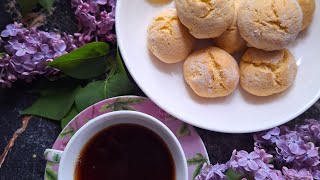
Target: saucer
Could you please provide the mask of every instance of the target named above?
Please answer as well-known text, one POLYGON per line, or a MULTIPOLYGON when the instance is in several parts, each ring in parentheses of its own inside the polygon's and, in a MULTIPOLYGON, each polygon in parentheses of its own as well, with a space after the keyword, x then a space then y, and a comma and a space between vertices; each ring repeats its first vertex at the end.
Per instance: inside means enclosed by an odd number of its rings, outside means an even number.
MULTIPOLYGON (((181 144, 187 159, 188 163, 188 176, 190 180, 194 178, 200 171, 204 163, 208 161, 208 155, 205 147, 203 142, 198 134, 195 129, 191 126, 178 120, 161 109, 156 105, 149 99, 144 97, 132 96, 123 96, 104 100, 91 106, 83 111, 74 118, 62 131, 59 135, 54 144, 52 148, 53 149, 59 150, 63 151, 71 138, 79 129, 89 121, 100 115, 108 113, 114 111, 125 110, 129 110, 138 111, 152 116, 156 118, 166 125, 176 136, 181 144)), ((46 167, 44 179, 47 180, 56 180, 59 164, 51 162, 47 162, 46 167)))

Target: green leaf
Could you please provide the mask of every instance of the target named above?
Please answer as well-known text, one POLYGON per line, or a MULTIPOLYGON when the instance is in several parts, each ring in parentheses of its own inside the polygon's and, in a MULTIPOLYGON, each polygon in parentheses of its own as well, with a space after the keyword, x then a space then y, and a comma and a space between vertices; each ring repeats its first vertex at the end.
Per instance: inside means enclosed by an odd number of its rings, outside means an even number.
POLYGON ((55 154, 53 158, 53 159, 55 162, 59 162, 61 157, 59 154, 55 154))
POLYGON ((139 104, 148 100, 147 98, 143 97, 135 97, 133 98, 118 98, 116 102, 119 103, 128 105, 128 104, 130 105, 139 104))
POLYGON ((191 135, 191 132, 189 128, 189 125, 185 123, 184 122, 178 130, 177 133, 178 137, 182 137, 191 135))
POLYGON ((49 180, 57 180, 57 176, 56 172, 55 172, 51 169, 50 168, 46 168, 45 173, 46 179, 49 180))
POLYGON ((203 166, 205 162, 204 162, 202 163, 201 163, 197 165, 195 170, 194 171, 192 179, 195 179, 197 175, 199 175, 203 166))
POLYGON ((57 164, 58 164, 60 163, 47 161, 47 166, 53 166, 57 164))
POLYGON ((8 54, 4 52, 0 52, 0 57, 6 55, 4 54, 8 54))
POLYGON ((138 104, 147 100, 146 98, 142 98, 138 97, 140 98, 118 98, 115 102, 111 103, 108 103, 102 106, 99 110, 99 112, 113 111, 118 110, 116 109, 121 109, 121 106, 126 106, 127 110, 129 105, 131 109, 134 110, 131 106, 137 104, 138 104))
POLYGON ((22 13, 22 14, 26 14, 32 11, 35 6, 37 5, 38 1, 39 0, 17 0, 17 2, 21 9, 22 13))
POLYGON ((103 42, 94 42, 83 46, 78 49, 71 52, 56 59, 48 64, 50 66, 56 68, 60 70, 67 75, 77 79, 90 79, 98 76, 106 72, 107 66, 106 60, 110 49, 109 45, 103 42))
POLYGON ((198 153, 197 153, 194 158, 188 159, 187 162, 189 166, 194 165, 196 165, 196 168, 193 174, 193 178, 191 179, 195 179, 195 177, 200 173, 202 168, 205 162, 206 164, 208 161, 202 154, 198 153))
POLYGON ((242 179, 242 175, 238 173, 231 169, 228 169, 226 173, 227 179, 230 180, 241 180, 242 179))
POLYGON ((106 98, 109 98, 124 95, 129 95, 132 93, 134 93, 135 89, 134 85, 131 83, 126 74, 116 74, 112 76, 106 81, 105 94, 106 94, 106 98))
POLYGON ((124 105, 121 107, 121 110, 136 111, 135 109, 130 106, 124 105))
POLYGON ((117 61, 116 65, 117 63, 116 73, 119 73, 124 74, 125 73, 126 74, 125 68, 122 62, 122 61, 119 49, 117 49, 117 52, 116 61, 117 59, 116 63, 117 61))
POLYGON ((69 134, 70 134, 70 138, 74 135, 76 131, 72 128, 69 128, 65 129, 61 134, 60 132, 59 138, 63 139, 64 138, 69 134))
POLYGON ((192 158, 187 160, 187 162, 189 166, 192 165, 196 165, 204 162, 208 162, 208 161, 202 154, 198 153, 197 153, 195 157, 192 158))
POLYGON ((106 95, 105 94, 105 81, 97 81, 87 84, 87 86, 79 90, 79 91, 76 96, 75 101, 76 106, 78 111, 80 112, 90 106, 104 99, 105 99, 106 95))
POLYGON ((74 104, 68 113, 61 121, 61 128, 63 129, 78 113, 79 115, 79 113, 75 105, 74 104))
POLYGON ((39 0, 40 5, 44 8, 49 12, 52 12, 53 4, 54 4, 54 0, 39 0))
POLYGON ((113 109, 113 105, 111 102, 110 104, 106 104, 102 106, 99 110, 99 112, 105 112, 113 109))
POLYGON ((22 112, 23 115, 34 115, 54 120, 60 120, 67 115, 72 106, 74 102, 76 93, 79 89, 79 87, 66 91, 57 91, 56 93, 39 97, 38 99, 33 105, 22 112))

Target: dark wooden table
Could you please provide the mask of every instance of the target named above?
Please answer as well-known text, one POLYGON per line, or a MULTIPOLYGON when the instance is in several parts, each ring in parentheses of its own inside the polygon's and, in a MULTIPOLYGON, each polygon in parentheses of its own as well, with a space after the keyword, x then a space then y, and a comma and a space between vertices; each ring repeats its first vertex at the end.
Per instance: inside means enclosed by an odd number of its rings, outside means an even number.
MULTIPOLYGON (((0 180, 39 180, 43 179, 46 162, 43 157, 43 153, 46 148, 50 148, 61 130, 59 123, 40 118, 33 118, 30 123, 25 133, 16 141, 15 145, 10 152, 5 162, 0 170, 0 180)), ((2 151, 13 134, 21 125, 21 121, 20 112, 24 109, 32 104, 34 97, 27 93, 28 85, 16 85, 14 88, 6 90, 0 90, 0 151, 2 151)), ((206 146, 212 163, 222 162, 223 163, 229 160, 233 149, 243 149, 249 151, 253 149, 253 140, 251 134, 225 134, 212 132, 204 130, 197 129, 206 146)), ((48 30, 59 29, 71 33, 76 31, 76 24, 72 15, 73 11, 71 9, 69 0, 58 0, 54 14, 48 17, 46 25, 41 28, 48 30)), ((306 112, 295 120, 291 122, 293 124, 306 118, 320 119, 320 102, 306 112)), ((0 0, 0 31, 11 21, 10 14, 6 13, 3 9, 4 0, 0 0)))

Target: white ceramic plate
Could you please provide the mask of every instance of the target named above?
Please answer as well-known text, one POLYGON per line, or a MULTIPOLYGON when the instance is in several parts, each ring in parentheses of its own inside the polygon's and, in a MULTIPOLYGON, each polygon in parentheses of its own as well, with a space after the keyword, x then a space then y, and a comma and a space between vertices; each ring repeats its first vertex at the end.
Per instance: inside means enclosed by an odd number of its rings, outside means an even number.
MULTIPOLYGON (((320 96, 320 60, 318 56, 320 52, 320 26, 316 24, 320 21, 320 12, 318 8, 312 25, 307 32, 301 33, 294 44, 292 44, 290 48, 296 58, 299 69, 295 84, 286 92, 270 97, 255 97, 243 91, 240 87, 229 97, 217 99, 203 99, 196 96, 186 84, 183 78, 183 63, 179 63, 174 65, 169 65, 162 63, 153 56, 149 51, 147 47, 147 29, 153 17, 163 9, 169 7, 175 7, 173 2, 163 5, 159 5, 150 3, 151 0, 117 0, 116 26, 118 41, 123 58, 130 73, 136 82, 146 95, 151 99, 159 106, 174 116, 192 125, 209 130, 221 132, 234 133, 244 133, 265 130, 285 123, 293 119, 304 112, 316 102, 320 96)), ((316 1, 319 8, 320 3, 316 1)))

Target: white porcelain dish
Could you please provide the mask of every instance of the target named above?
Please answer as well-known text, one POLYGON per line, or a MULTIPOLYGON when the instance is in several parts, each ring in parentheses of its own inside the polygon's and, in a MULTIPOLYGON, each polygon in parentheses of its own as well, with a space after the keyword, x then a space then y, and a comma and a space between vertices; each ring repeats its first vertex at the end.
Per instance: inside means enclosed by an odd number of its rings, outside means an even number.
MULTIPOLYGON (((182 63, 171 65, 164 64, 155 58, 149 51, 147 47, 147 31, 148 25, 152 22, 152 18, 164 8, 175 7, 173 2, 164 5, 152 4, 150 0, 117 0, 116 27, 118 42, 125 64, 133 78, 146 95, 151 99, 159 106, 174 116, 192 125, 209 130, 230 133, 243 133, 254 132, 264 130, 286 123, 301 114, 314 104, 320 98, 320 59, 317 57, 320 52, 320 26, 316 24, 320 21, 320 10, 317 8, 312 26, 305 32, 301 33, 294 44, 289 48, 295 56, 299 67, 297 78, 294 85, 290 89, 283 93, 269 97, 255 97, 243 91, 240 87, 229 97, 217 99, 203 99, 196 96, 190 89, 183 79, 183 72, 182 63)), ((316 1, 318 7, 320 3, 316 1)))

